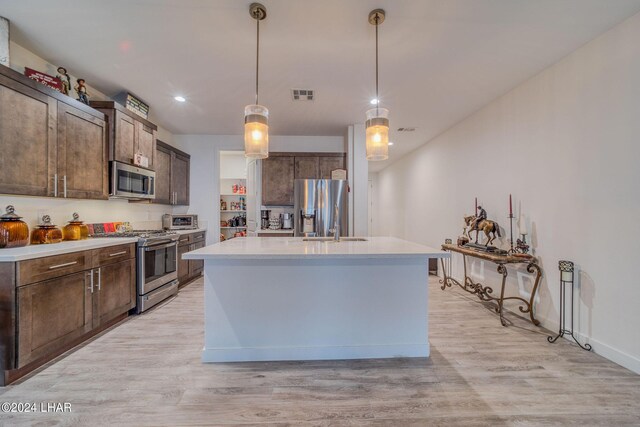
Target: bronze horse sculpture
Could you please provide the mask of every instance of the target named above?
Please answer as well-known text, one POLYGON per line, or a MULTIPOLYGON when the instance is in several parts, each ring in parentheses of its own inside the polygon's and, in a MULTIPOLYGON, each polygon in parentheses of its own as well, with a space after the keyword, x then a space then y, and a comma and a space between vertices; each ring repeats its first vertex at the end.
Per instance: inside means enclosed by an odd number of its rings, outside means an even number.
POLYGON ((476 217, 472 215, 464 216, 464 220, 467 227, 469 227, 467 231, 467 235, 471 241, 470 232, 475 230, 476 234, 475 243, 478 244, 478 236, 480 231, 484 232, 487 238, 486 246, 490 245, 494 240, 496 236, 502 237, 500 231, 498 223, 494 221, 485 219, 480 220, 479 223, 472 226, 476 217))

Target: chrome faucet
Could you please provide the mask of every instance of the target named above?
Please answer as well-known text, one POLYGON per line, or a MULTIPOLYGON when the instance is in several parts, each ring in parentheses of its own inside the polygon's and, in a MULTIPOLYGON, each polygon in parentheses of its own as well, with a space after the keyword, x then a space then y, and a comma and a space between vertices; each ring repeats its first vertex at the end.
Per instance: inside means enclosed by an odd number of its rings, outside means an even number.
POLYGON ((340 233, 339 212, 339 207, 337 203, 336 202, 334 209, 334 222, 333 229, 331 230, 334 234, 334 241, 339 243, 340 239, 340 233))

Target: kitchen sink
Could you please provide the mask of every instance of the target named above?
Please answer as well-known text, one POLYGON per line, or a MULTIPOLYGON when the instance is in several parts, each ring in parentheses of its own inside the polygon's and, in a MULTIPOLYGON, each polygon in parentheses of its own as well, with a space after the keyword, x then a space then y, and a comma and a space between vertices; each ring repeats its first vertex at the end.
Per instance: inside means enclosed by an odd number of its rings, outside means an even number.
MULTIPOLYGON (((308 238, 303 238, 303 241, 316 242, 333 242, 335 241, 333 237, 310 237, 308 238)), ((339 241, 340 242, 366 241, 368 240, 366 238, 356 237, 341 237, 339 241)))

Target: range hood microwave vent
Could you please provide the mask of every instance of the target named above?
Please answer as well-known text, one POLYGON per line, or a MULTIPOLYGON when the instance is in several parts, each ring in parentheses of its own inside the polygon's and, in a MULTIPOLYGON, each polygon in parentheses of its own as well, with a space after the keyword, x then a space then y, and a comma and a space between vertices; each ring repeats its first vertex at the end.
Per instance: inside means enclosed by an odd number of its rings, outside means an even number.
POLYGON ((292 97, 294 101, 313 101, 314 99, 314 90, 310 89, 292 89, 292 97))

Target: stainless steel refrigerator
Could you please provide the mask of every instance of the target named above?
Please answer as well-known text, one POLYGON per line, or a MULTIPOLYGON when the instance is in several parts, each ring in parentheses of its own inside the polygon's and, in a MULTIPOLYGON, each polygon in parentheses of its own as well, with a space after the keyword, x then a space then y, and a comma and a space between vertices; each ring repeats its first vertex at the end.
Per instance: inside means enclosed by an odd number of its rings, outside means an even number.
POLYGON ((334 236, 332 230, 336 223, 336 204, 338 213, 337 217, 340 235, 347 236, 349 232, 348 227, 348 181, 344 180, 317 179, 296 179, 294 186, 294 226, 295 236, 318 237, 334 236))

